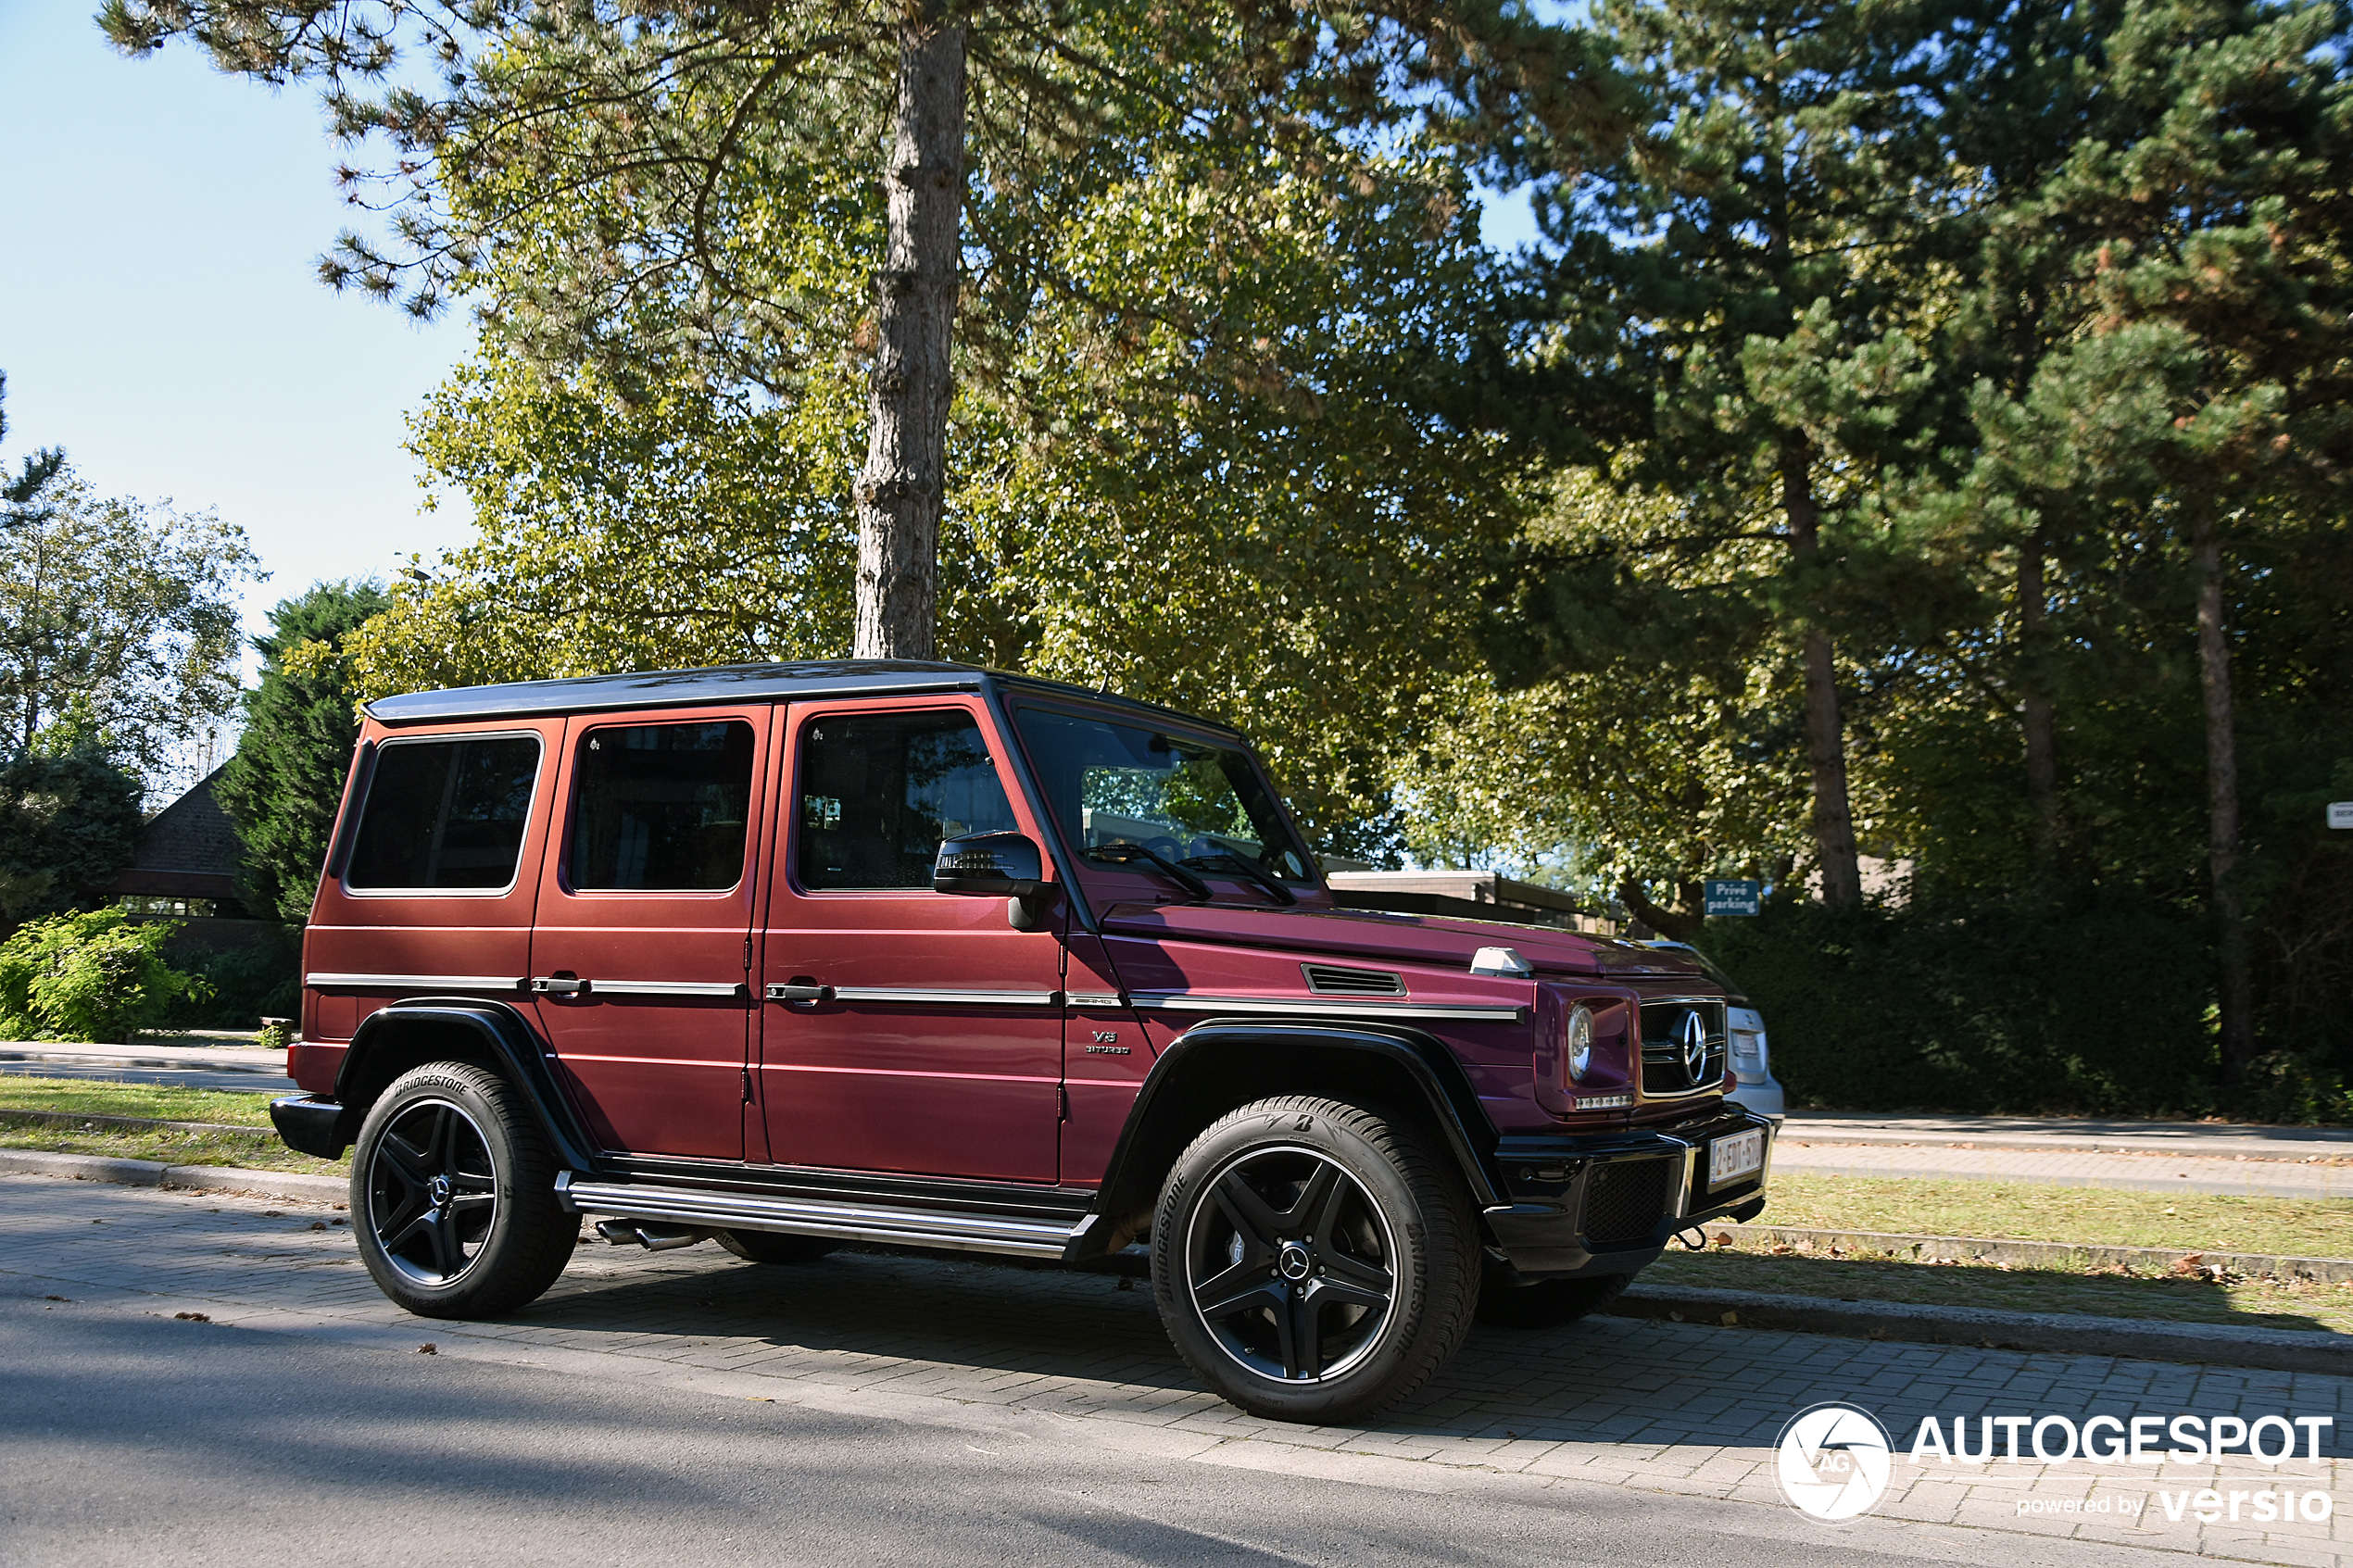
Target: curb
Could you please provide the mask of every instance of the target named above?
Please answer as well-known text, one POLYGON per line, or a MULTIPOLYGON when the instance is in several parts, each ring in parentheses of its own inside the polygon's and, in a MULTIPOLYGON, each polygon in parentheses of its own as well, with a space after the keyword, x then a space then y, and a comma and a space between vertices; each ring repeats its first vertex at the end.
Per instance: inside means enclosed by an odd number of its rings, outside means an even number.
POLYGON ((1614 1316, 1922 1343, 1939 1343, 2024 1351, 2213 1363, 2255 1370, 2353 1375, 2353 1335, 2198 1323, 1780 1296, 1739 1291, 1635 1285, 1604 1311, 1614 1316))
POLYGON ((0 1148, 0 1172, 145 1186, 240 1192, 330 1204, 348 1201, 348 1185, 345 1178, 314 1173, 259 1171, 234 1167, 166 1165, 159 1162, 0 1148))
MULTIPOLYGON (((2035 1242, 1976 1237, 1768 1226, 1734 1226, 1728 1231, 1736 1238, 1814 1249, 1814 1256, 1832 1255, 1830 1249, 1900 1255, 1922 1261, 1986 1262, 2031 1266, 2129 1266, 2168 1274, 2186 1259, 2196 1259, 2195 1268, 2227 1271, 2246 1275, 2300 1279, 2329 1283, 2353 1281, 2353 1260, 2157 1248, 2035 1242)), ((1721 1227, 1701 1227, 1715 1235, 1721 1227)))

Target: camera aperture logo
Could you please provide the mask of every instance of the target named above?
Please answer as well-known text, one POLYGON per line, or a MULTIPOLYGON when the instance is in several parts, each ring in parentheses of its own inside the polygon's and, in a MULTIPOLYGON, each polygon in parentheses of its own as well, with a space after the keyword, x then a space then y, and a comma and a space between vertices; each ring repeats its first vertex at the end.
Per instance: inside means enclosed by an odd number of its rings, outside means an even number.
POLYGON ((1777 1475, 1786 1499, 1810 1518, 1831 1524, 1849 1522, 1873 1508, 1886 1491, 1892 1469, 1891 1443, 1883 1427, 1871 1413, 1839 1403, 1822 1403, 1802 1411, 1784 1426, 1777 1444, 1777 1475))

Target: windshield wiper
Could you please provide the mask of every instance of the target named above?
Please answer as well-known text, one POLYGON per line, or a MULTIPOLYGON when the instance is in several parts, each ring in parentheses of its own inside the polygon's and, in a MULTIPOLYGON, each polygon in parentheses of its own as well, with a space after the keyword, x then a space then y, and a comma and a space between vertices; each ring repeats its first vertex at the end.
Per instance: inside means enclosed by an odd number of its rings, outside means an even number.
POLYGON ((1279 881, 1237 854, 1228 851, 1214 854, 1188 857, 1180 863, 1185 866, 1210 869, 1229 867, 1265 891, 1280 905, 1295 905, 1298 901, 1296 895, 1279 881))
POLYGON ((1165 872, 1197 900, 1209 901, 1214 897, 1208 884, 1192 872, 1143 845, 1128 842, 1119 842, 1093 847, 1083 851, 1088 858, 1126 867, 1139 859, 1146 860, 1165 872))

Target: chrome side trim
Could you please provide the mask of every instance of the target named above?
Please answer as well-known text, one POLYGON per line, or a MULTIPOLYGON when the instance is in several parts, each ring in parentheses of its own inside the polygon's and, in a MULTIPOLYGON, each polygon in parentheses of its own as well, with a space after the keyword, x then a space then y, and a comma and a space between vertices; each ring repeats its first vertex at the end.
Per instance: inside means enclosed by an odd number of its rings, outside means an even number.
POLYGON ((1065 993, 1066 1005, 1075 1008, 1117 1008, 1125 1005, 1124 997, 1115 993, 1074 992, 1065 993))
POLYGON ((567 1210, 712 1226, 834 1236, 887 1244, 926 1247, 1017 1256, 1061 1258, 1078 1223, 1072 1221, 1042 1221, 956 1211, 893 1209, 871 1205, 584 1180, 566 1171, 557 1180, 558 1198, 567 1210))
POLYGON ((640 981, 612 981, 598 979, 591 982, 589 993, 592 997, 669 997, 744 999, 748 993, 745 984, 640 981))
POLYGON ((346 989, 467 990, 517 991, 526 984, 524 977, 411 974, 316 972, 305 974, 304 983, 308 987, 346 989))
POLYGON ((1463 1004, 1399 1003, 1367 999, 1351 1001, 1219 997, 1196 993, 1132 992, 1132 1005, 1142 1010, 1211 1013, 1237 1013, 1351 1019, 1439 1019, 1516 1023, 1525 1021, 1526 1010, 1519 1007, 1463 1004))
POLYGON ((832 999, 846 1002, 890 1002, 936 1005, 980 1005, 1048 1007, 1060 1005, 1063 994, 1053 991, 1027 991, 912 987, 873 987, 832 986, 832 999))

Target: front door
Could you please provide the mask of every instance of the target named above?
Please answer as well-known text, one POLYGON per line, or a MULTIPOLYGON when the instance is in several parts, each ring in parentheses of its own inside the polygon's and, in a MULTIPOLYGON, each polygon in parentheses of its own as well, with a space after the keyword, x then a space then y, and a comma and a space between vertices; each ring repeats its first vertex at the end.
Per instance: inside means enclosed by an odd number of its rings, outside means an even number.
POLYGON ((796 705, 789 715, 780 872, 773 878, 761 949, 761 1078, 771 1158, 793 1165, 1034 1182, 1056 1180, 1061 1067, 1061 945, 1052 932, 1013 930, 1004 899, 937 894, 929 885, 937 846, 944 837, 1011 828, 1038 837, 1039 826, 1016 806, 1009 747, 978 701, 949 698, 916 708, 903 702, 796 705))
POLYGON ((601 715, 570 721, 556 853, 546 857, 532 949, 532 983, 539 1022, 594 1135, 609 1148, 636 1153, 742 1160, 749 1026, 749 940, 757 887, 755 844, 770 710, 750 708, 662 715, 601 715))

